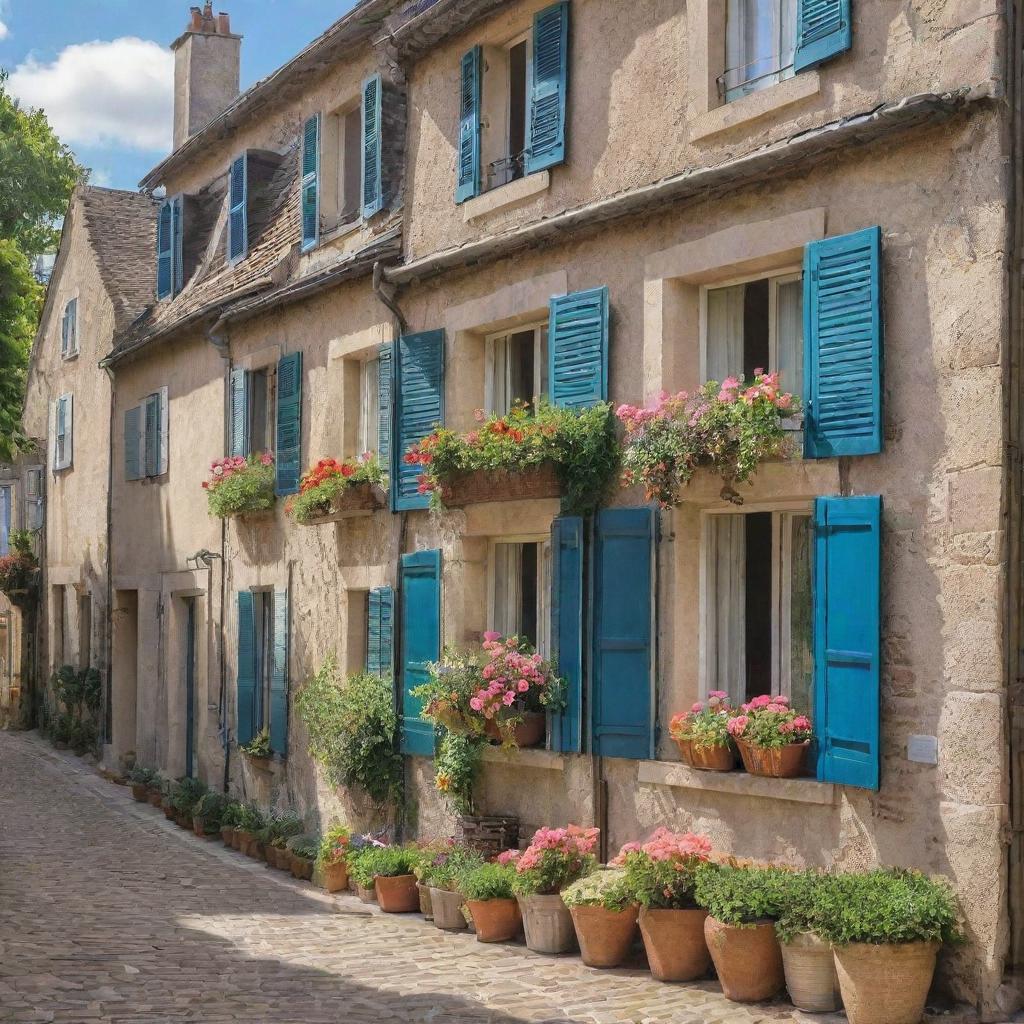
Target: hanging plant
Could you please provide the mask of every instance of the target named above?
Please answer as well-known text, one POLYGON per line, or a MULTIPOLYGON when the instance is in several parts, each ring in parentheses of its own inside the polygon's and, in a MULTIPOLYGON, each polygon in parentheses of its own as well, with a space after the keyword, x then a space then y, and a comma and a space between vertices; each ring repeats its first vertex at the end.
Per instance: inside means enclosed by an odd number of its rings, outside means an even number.
POLYGON ((274 456, 269 452, 251 454, 248 458, 240 456, 229 456, 211 462, 211 478, 201 484, 207 492, 209 513, 222 518, 272 509, 275 501, 275 481, 274 456))
POLYGON ((382 492, 387 487, 387 478, 376 454, 367 451, 357 459, 339 461, 333 458, 320 459, 301 479, 298 494, 288 499, 285 506, 286 512, 302 524, 338 514, 346 504, 346 498, 358 495, 368 512, 383 505, 382 497, 373 493, 370 489, 382 492))

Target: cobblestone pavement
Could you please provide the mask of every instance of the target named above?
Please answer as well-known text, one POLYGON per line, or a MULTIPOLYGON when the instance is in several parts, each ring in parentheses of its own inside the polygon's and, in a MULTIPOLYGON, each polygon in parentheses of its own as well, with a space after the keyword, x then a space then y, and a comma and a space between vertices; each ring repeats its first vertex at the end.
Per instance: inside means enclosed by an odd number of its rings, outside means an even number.
POLYGON ((792 1020, 787 1006, 745 1007, 726 1001, 712 982, 687 986, 658 984, 643 970, 592 971, 574 957, 541 957, 520 946, 480 945, 471 934, 444 934, 415 916, 390 916, 370 912, 351 896, 335 898, 175 827, 153 808, 132 802, 129 789, 111 784, 70 755, 56 752, 32 734, 0 732, 0 1021, 71 1024, 204 1022, 208 1024, 376 1024, 390 1022, 501 1024, 566 1021, 590 1024, 739 1024, 792 1020))

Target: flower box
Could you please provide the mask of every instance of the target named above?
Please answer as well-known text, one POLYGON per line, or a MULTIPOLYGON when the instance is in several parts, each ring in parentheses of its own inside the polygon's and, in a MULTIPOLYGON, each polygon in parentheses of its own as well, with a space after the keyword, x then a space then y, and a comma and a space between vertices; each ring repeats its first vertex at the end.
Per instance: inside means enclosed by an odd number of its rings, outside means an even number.
POLYGON ((481 469, 454 475, 442 481, 440 491, 442 503, 448 507, 457 507, 484 502, 557 498, 561 496, 562 490, 555 464, 551 462, 545 462, 519 469, 481 469))
POLYGON ((387 492, 382 486, 367 482, 350 485, 332 499, 330 503, 330 510, 324 513, 296 520, 302 525, 308 526, 324 524, 354 518, 369 516, 387 506, 387 492))

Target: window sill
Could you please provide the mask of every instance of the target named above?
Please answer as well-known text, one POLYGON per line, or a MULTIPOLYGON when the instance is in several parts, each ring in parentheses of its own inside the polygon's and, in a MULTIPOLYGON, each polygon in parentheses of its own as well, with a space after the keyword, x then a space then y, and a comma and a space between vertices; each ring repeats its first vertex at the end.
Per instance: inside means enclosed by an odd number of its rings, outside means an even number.
POLYGON ((550 171, 544 170, 491 190, 465 202, 462 207, 464 222, 469 223, 494 213, 509 209, 550 188, 550 171))
POLYGON ((73 361, 77 359, 79 355, 79 351, 75 351, 67 354, 62 354, 62 361, 67 362, 73 361))
POLYGON ((353 233, 363 226, 364 222, 361 216, 349 221, 337 225, 329 230, 322 232, 319 238, 319 243, 304 250, 304 253, 312 252, 321 245, 332 242, 345 237, 353 233))
POLYGON ((488 763, 507 765, 513 765, 518 768, 534 768, 555 771, 564 771, 565 765, 563 756, 558 752, 537 748, 523 748, 512 751, 504 751, 500 746, 488 745, 483 749, 483 762, 488 763))
POLYGON ((820 89, 820 79, 817 71, 806 71, 768 88, 714 108, 698 115, 691 120, 689 137, 691 142, 702 140, 737 126, 748 123, 819 93, 820 89))
POLYGON ((637 782, 762 799, 831 806, 835 805, 836 787, 832 784, 819 782, 813 779, 777 779, 753 776, 741 771, 718 773, 693 769, 679 762, 641 761, 638 765, 637 782))

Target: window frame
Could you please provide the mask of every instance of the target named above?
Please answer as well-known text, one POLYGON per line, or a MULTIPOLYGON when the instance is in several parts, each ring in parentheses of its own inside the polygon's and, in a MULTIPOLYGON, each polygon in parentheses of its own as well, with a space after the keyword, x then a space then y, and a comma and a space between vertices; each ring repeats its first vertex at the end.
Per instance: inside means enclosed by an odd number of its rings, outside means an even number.
POLYGON ((248 458, 257 453, 268 451, 273 452, 276 459, 278 390, 277 383, 277 360, 247 367, 245 371, 248 376, 248 385, 246 389, 246 408, 245 412, 247 428, 246 437, 248 450, 244 453, 244 457, 248 458), (264 410, 265 423, 263 447, 257 447, 254 443, 255 391, 253 384, 257 376, 262 374, 265 381, 264 410))
POLYGON ((496 412, 494 401, 495 395, 496 341, 529 331, 534 331, 534 393, 531 400, 531 404, 535 413, 544 398, 549 396, 550 388, 550 378, 548 382, 548 392, 541 391, 541 387, 549 353, 550 339, 550 317, 541 320, 529 322, 486 334, 484 339, 485 343, 484 378, 484 411, 488 416, 496 412), (542 336, 542 331, 547 331, 547 337, 542 336))
POLYGON ((255 683, 254 736, 271 726, 276 610, 276 596, 274 586, 249 587, 253 600, 253 646, 256 663, 255 683), (270 624, 266 628, 264 622, 270 624))
MULTIPOLYGON (((779 66, 754 78, 745 80, 729 89, 726 84, 726 79, 731 70, 738 70, 729 66, 729 50, 731 33, 737 29, 731 29, 729 21, 729 7, 733 0, 725 0, 725 10, 723 44, 723 74, 717 79, 718 97, 721 105, 728 105, 755 93, 768 89, 796 76, 795 64, 797 23, 800 0, 769 0, 774 6, 773 12, 775 36, 773 43, 776 49, 772 59, 779 62, 779 66), (783 6, 789 3, 793 5, 792 18, 793 48, 789 64, 782 64, 783 6)), ((737 66, 743 69, 756 62, 748 60, 746 64, 737 66)), ((738 4, 750 0, 734 0, 738 4)), ((740 47, 744 45, 741 32, 740 47)), ((743 57, 750 57, 745 52, 743 57)))
POLYGON ((537 649, 545 658, 549 657, 551 649, 551 611, 553 571, 551 535, 549 529, 548 533, 521 534, 497 536, 488 538, 487 557, 487 597, 486 620, 488 631, 495 628, 495 615, 497 575, 496 546, 500 544, 534 544, 538 545, 537 572, 537 649))
POLYGON ((380 437, 379 381, 380 359, 378 352, 371 352, 359 361, 359 409, 356 433, 356 457, 368 452, 378 452, 380 437), (376 366, 378 372, 371 377, 369 370, 371 365, 376 366), (369 416, 371 398, 374 411, 373 417, 369 416))
POLYGON ((79 298, 77 294, 68 298, 64 304, 61 323, 61 357, 64 361, 76 358, 79 354, 80 349, 78 332, 79 328, 78 302, 79 298), (65 326, 68 322, 69 309, 72 313, 70 333, 66 330, 65 326), (70 336, 71 343, 64 347, 70 336))

